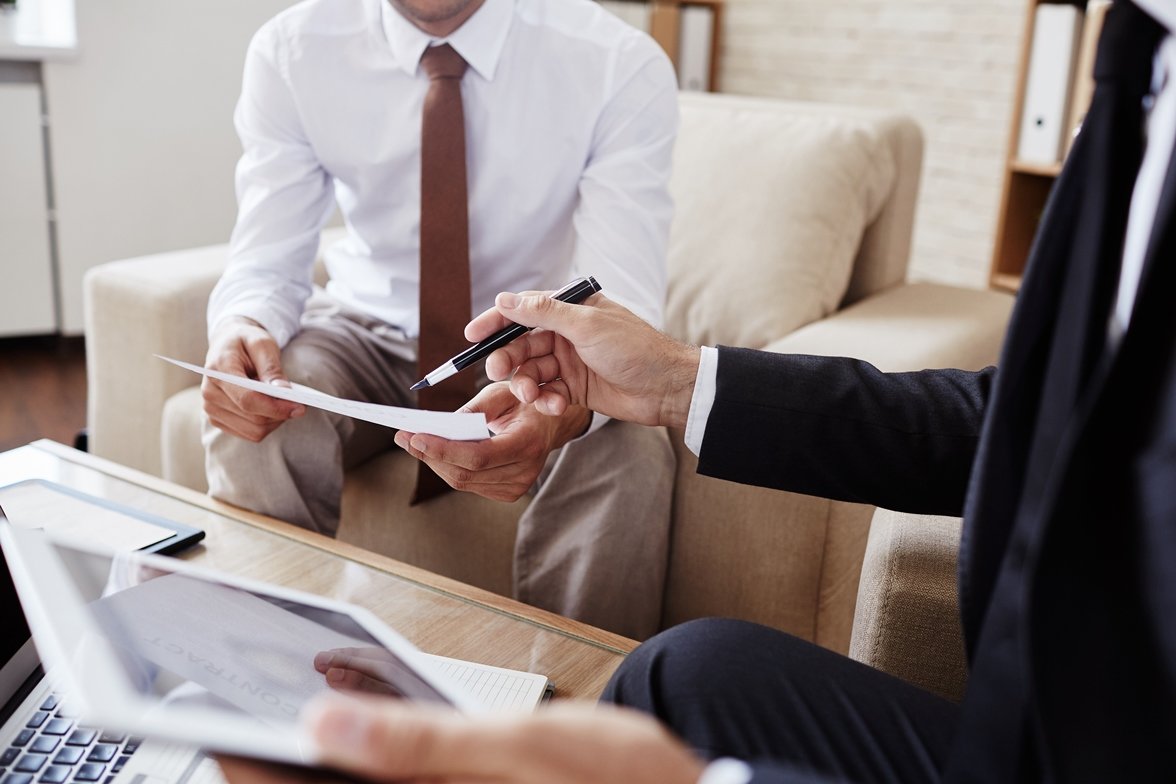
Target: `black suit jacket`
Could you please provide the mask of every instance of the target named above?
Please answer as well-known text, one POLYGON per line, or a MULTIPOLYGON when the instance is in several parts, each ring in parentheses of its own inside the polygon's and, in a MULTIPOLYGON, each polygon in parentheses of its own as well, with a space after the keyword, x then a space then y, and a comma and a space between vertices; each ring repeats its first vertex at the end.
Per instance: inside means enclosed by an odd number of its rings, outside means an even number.
MULTIPOLYGON (((932 370, 888 375, 855 360, 720 349, 717 392, 700 455, 699 472, 732 480, 914 512, 965 515, 960 557, 960 600, 971 675, 945 781, 1176 781, 1176 155, 1169 169, 1130 326, 1116 350, 1107 347, 1107 319, 1118 273, 1121 245, 1090 249, 1084 222, 1057 218, 1100 209, 1099 188, 1082 164, 1083 134, 1050 199, 997 371, 932 370)), ((1134 176, 1134 169, 1110 166, 1112 176, 1134 176)), ((776 780, 766 768, 755 781, 776 780)))

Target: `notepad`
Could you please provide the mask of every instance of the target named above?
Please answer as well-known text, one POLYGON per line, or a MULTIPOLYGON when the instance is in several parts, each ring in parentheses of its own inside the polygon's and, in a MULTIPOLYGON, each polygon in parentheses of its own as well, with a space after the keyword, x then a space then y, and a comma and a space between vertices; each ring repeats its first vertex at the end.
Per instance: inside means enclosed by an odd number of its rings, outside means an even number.
POLYGON ((539 674, 500 668, 426 653, 426 658, 435 662, 445 675, 463 686, 486 708, 495 711, 531 711, 540 703, 548 687, 548 678, 539 674))

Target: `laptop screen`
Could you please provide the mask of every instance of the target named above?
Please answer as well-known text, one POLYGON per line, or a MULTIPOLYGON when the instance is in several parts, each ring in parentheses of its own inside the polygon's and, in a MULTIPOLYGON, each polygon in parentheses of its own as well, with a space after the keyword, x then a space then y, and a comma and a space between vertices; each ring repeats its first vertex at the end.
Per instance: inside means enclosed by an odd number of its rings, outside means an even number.
MULTIPOLYGON (((0 618, 3 618, 4 629, 0 636, 0 706, 4 706, 0 720, 5 719, 15 706, 8 704, 35 670, 38 662, 30 637, 30 632, 22 609, 4 556, 0 552, 0 618)), ((4 513, 0 509, 0 518, 4 513)))

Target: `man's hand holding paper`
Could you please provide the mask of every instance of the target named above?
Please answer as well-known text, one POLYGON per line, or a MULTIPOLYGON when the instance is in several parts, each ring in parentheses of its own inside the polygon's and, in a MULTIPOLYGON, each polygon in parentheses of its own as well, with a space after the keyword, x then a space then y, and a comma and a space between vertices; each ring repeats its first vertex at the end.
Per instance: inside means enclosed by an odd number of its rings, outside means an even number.
MULTIPOLYGON (((282 386, 195 365, 166 357, 159 357, 173 364, 212 379, 284 402, 313 407, 399 430, 437 435, 455 441, 474 441, 490 438, 490 433, 483 413, 456 413, 428 411, 349 400, 332 396, 298 384, 282 386)), ((258 438, 253 440, 259 440, 279 425, 280 420, 258 438)))

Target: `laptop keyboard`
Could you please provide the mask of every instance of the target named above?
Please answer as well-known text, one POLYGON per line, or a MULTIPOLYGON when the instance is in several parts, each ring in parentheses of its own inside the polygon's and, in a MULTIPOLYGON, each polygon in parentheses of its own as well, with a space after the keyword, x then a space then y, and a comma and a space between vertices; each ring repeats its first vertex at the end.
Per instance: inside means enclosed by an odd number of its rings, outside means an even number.
POLYGON ((63 784, 75 782, 82 784, 110 784, 142 743, 141 739, 114 733, 108 733, 77 725, 75 718, 58 699, 57 695, 50 694, 8 747, 0 755, 0 784, 63 784))

